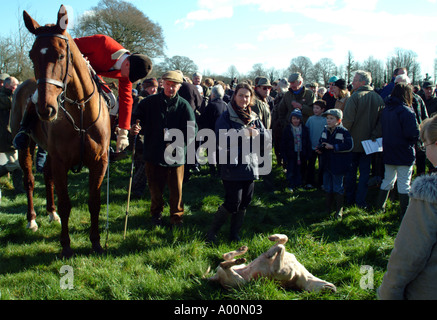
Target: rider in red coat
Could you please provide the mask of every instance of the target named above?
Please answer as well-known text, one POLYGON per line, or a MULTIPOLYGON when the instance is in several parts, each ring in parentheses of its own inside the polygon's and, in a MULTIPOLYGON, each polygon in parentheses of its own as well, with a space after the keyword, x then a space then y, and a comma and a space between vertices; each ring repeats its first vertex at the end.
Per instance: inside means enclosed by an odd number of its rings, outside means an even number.
MULTIPOLYGON (((118 79, 119 83, 119 130, 117 138, 116 152, 122 151, 129 145, 128 138, 128 131, 131 126, 131 117, 133 100, 132 95, 132 84, 140 79, 145 78, 150 72, 152 68, 152 62, 147 56, 136 53, 132 54, 120 44, 110 37, 103 35, 95 35, 91 36, 73 39, 83 55, 89 62, 92 67, 99 76, 118 79)), ((17 149, 23 149, 27 147, 28 143, 28 138, 29 126, 33 122, 23 116, 21 127, 14 140, 14 144, 17 149)))

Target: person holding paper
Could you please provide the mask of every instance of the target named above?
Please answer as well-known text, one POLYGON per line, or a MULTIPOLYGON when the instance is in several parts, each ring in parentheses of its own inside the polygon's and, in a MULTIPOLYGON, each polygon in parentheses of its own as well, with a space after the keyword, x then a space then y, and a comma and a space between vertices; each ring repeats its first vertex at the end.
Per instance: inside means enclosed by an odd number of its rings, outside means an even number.
POLYGON ((383 99, 377 94, 371 86, 372 78, 370 73, 359 69, 355 74, 352 85, 353 85, 354 92, 347 101, 344 110, 343 125, 350 133, 354 141, 354 148, 352 151, 352 165, 350 170, 345 177, 345 192, 346 202, 350 205, 355 204, 363 209, 367 207, 366 199, 368 187, 368 183, 371 170, 371 164, 372 156, 365 153, 361 141, 370 139, 372 140, 381 137, 379 125, 379 121, 382 110, 385 107, 383 99), (356 182, 358 169, 359 171, 359 177, 358 186, 356 182))
POLYGON ((412 86, 404 83, 397 83, 394 88, 391 95, 386 102, 386 106, 383 111, 381 119, 383 139, 383 160, 385 167, 384 178, 380 187, 376 206, 377 210, 384 210, 387 198, 396 181, 398 189, 401 210, 400 217, 402 218, 407 208, 409 200, 408 192, 410 191, 412 174, 415 161, 415 146, 419 137, 419 127, 417 123, 415 113, 412 107, 413 97, 412 86))

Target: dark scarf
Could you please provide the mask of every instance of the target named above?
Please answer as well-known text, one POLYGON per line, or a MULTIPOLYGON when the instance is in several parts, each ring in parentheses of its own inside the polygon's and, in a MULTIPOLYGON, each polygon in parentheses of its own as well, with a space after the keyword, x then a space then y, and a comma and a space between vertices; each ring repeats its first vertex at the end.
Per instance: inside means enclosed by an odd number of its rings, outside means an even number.
POLYGON ((235 102, 232 102, 231 105, 233 109, 236 113, 241 121, 246 125, 250 123, 252 119, 251 116, 252 109, 249 105, 245 110, 237 105, 235 102))
POLYGON ((289 87, 289 91, 295 95, 297 95, 301 94, 304 90, 304 86, 301 87, 301 88, 296 91, 294 91, 290 88, 289 87))

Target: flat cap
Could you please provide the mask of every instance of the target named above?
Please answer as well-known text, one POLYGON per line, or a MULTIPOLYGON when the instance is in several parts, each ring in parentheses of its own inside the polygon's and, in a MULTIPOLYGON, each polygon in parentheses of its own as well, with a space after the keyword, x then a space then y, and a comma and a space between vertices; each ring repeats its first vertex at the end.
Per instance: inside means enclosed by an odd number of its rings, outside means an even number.
POLYGON ((162 79, 166 81, 171 81, 177 83, 183 83, 183 78, 182 73, 175 71, 168 71, 162 75, 162 79))

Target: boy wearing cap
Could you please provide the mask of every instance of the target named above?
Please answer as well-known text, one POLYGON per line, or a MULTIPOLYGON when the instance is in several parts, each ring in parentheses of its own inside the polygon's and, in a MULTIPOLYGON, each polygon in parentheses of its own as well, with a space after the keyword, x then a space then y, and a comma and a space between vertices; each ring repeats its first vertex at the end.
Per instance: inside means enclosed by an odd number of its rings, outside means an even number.
POLYGON ((307 161, 312 151, 309 130, 302 122, 302 113, 299 109, 295 109, 291 114, 290 119, 290 123, 286 126, 282 135, 281 144, 281 154, 283 158, 284 166, 287 171, 286 177, 288 182, 288 188, 292 193, 295 188, 299 187, 303 184, 302 177, 306 176, 307 161))
POLYGON ((338 109, 331 109, 323 113, 327 120, 327 124, 321 136, 319 146, 315 151, 321 155, 321 164, 324 173, 323 178, 324 189, 326 193, 326 205, 329 212, 335 200, 336 208, 335 218, 338 219, 342 217, 344 198, 343 178, 351 164, 351 152, 353 148, 353 139, 348 131, 341 123, 343 115, 342 111, 338 109))

